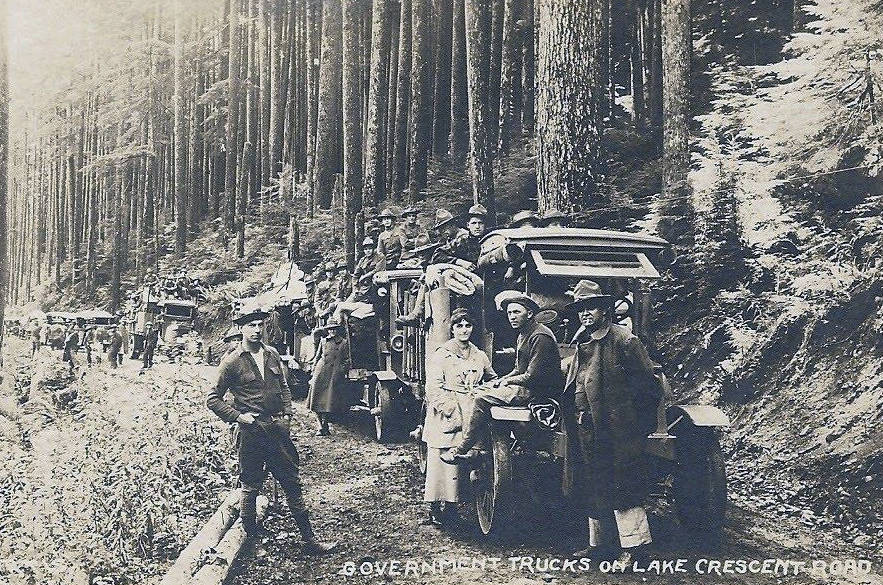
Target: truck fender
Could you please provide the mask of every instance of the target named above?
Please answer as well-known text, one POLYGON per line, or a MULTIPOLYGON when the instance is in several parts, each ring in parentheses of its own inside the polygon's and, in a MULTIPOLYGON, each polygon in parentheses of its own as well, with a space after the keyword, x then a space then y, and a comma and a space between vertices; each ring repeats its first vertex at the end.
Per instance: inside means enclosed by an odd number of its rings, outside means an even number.
POLYGON ((379 371, 373 372, 378 381, 388 381, 397 380, 398 378, 397 374, 393 371, 389 370, 385 370, 383 371, 379 371))
POLYGON ((684 421, 690 422, 693 426, 704 427, 730 427, 730 421, 727 415, 720 409, 714 406, 708 405, 672 405, 667 410, 667 420, 671 421, 667 428, 671 430, 684 421))

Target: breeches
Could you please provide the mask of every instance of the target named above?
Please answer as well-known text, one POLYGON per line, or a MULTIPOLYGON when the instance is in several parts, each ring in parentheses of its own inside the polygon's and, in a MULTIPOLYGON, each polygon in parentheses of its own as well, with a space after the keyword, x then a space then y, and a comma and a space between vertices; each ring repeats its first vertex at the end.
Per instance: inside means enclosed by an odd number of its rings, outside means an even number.
POLYGON ((271 422, 257 421, 250 425, 238 424, 236 439, 243 497, 253 502, 265 481, 267 470, 278 480, 285 493, 291 513, 296 515, 306 511, 303 499, 302 488, 298 473, 299 455, 286 429, 271 422))

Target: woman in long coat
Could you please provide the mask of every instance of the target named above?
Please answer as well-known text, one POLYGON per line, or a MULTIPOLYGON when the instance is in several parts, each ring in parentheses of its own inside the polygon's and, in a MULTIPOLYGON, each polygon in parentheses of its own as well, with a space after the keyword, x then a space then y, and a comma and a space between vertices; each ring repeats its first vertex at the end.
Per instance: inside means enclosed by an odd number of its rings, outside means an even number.
MULTIPOLYGON (((468 421, 471 414, 474 390, 484 380, 496 377, 487 355, 470 341, 475 321, 467 310, 460 308, 453 311, 451 318, 451 329, 453 338, 438 348, 427 366, 426 379, 426 415, 421 438, 427 445, 427 464, 424 499, 430 506, 429 524, 442 525, 442 503, 454 504, 460 500, 461 481, 466 470, 460 466, 446 464, 441 461, 440 455, 460 442, 464 421, 468 421)), ((448 521, 456 520, 456 505, 446 505, 445 514, 448 521)))
POLYGON ((341 322, 333 321, 324 327, 325 337, 319 345, 318 360, 315 364, 306 402, 306 407, 317 413, 319 428, 317 435, 323 436, 329 434, 329 415, 348 412, 353 403, 352 394, 352 385, 345 379, 349 368, 349 346, 341 322))

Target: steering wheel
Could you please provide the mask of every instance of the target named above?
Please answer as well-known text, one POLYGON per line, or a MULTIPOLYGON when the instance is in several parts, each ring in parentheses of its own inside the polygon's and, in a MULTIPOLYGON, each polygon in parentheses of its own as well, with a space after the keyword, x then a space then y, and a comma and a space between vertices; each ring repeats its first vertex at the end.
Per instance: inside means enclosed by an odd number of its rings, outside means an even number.
POLYGON ((621 324, 631 317, 633 304, 631 300, 625 297, 615 299, 614 303, 613 318, 614 323, 621 324))

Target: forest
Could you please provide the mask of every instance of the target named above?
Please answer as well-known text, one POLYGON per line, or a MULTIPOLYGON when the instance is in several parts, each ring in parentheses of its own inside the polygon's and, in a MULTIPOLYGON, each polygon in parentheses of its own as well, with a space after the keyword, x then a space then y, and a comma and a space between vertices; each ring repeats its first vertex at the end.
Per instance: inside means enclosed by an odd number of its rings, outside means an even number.
MULTIPOLYGON (((488 209, 488 228, 504 226, 518 210, 564 211, 574 226, 658 235, 672 243, 676 258, 652 287, 656 358, 665 371, 677 401, 718 406, 732 421, 722 440, 730 504, 721 555, 732 558, 871 558, 878 574, 883 537, 883 154, 880 97, 883 87, 883 4, 878 0, 399 0, 6 0, 0 17, 0 272, 0 322, 38 311, 102 308, 119 316, 132 296, 158 277, 189 272, 207 287, 194 337, 217 354, 231 322, 230 300, 257 294, 287 258, 309 273, 321 261, 343 259, 353 270, 369 223, 385 208, 416 207, 427 229, 441 207, 460 215, 477 202, 488 209)), ((207 359, 162 356, 155 370, 91 368, 81 382, 69 379, 50 350, 35 353, 0 327, 0 470, 0 512, 0 573, 54 583, 125 583, 154 581, 203 523, 234 479, 232 445, 204 407, 205 389, 216 372, 207 359), (73 405, 56 406, 52 392, 80 393, 73 405), (25 550, 33 555, 19 566, 2 557, 25 550), (122 478, 141 478, 135 491, 122 478)), ((380 445, 336 424, 334 443, 314 438, 308 411, 291 429, 304 446, 307 487, 332 508, 320 531, 351 540, 344 554, 359 558, 408 557, 442 549, 465 555, 486 554, 485 545, 416 531, 411 503, 420 501, 412 444, 380 445)), ((230 583, 280 583, 333 576, 343 556, 310 563, 249 557, 231 569, 230 583)), ((532 551, 559 555, 581 529, 561 517, 562 526, 531 527, 532 551)), ((658 551, 671 557, 703 553, 666 544, 663 530, 658 551)), ((297 529, 276 515, 270 524, 284 533, 297 529)), ((271 554, 284 557, 286 543, 271 543, 271 554)), ((501 553, 524 554, 521 540, 501 553)), ((474 583, 507 580, 486 573, 474 583)))
MULTIPOLYGON (((157 3, 95 3, 94 11, 115 6, 115 34, 125 47, 80 59, 60 90, 21 105, 22 128, 12 137, 9 205, 10 303, 27 303, 42 282, 65 294, 108 286, 108 309, 119 310, 123 291, 137 286, 167 253, 180 256, 202 228, 216 225, 227 247, 244 256, 247 227, 288 216, 290 251, 297 253, 301 221, 332 211, 341 223, 347 259, 352 267, 364 214, 388 202, 422 202, 450 176, 458 177, 446 195, 484 204, 492 213, 526 206, 575 212, 579 223, 599 226, 652 191, 674 239, 689 231, 677 227, 690 198, 687 192, 691 21, 688 3, 635 0, 621 6, 605 2, 440 1, 235 0, 157 3), (628 179, 637 171, 644 185, 628 179)), ((725 43, 742 21, 759 24, 754 52, 767 52, 774 32, 789 30, 794 3, 775 0, 745 6, 726 2, 693 3, 713 44, 725 43)))

